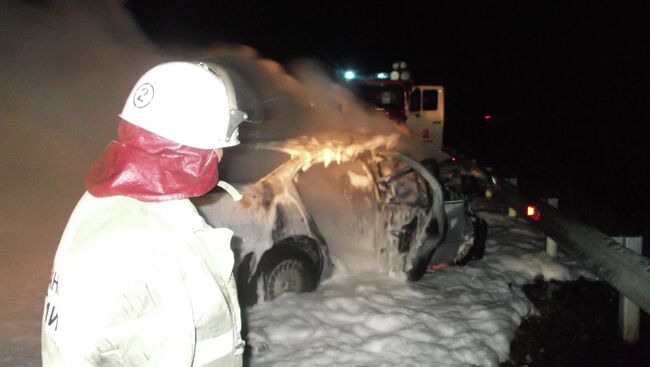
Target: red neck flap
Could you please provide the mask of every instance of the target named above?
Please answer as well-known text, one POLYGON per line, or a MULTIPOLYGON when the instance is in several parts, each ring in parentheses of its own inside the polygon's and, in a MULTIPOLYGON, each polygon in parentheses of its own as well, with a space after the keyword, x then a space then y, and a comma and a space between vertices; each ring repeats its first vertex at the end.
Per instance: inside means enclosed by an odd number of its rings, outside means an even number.
POLYGON ((218 158, 214 150, 199 149, 186 146, 173 142, 134 125, 122 119, 118 126, 118 141, 111 141, 102 155, 92 166, 84 180, 87 189, 93 196, 100 197, 123 195, 147 202, 156 202, 201 196, 211 190, 218 181, 218 158))

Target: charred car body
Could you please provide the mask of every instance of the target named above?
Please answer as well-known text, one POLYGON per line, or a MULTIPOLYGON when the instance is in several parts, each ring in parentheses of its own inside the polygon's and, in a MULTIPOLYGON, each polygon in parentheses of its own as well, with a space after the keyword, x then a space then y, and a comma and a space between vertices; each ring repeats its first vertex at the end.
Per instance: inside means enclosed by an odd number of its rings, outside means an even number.
MULTIPOLYGON (((315 138, 303 138, 277 143, 260 143, 241 147, 253 156, 261 157, 280 152, 286 158, 259 177, 242 179, 232 182, 245 197, 238 203, 221 191, 215 191, 195 200, 200 212, 211 226, 232 228, 235 232, 233 247, 236 258, 236 274, 239 294, 243 303, 250 305, 262 298, 270 300, 285 292, 301 292, 314 290, 322 279, 326 279, 333 271, 333 259, 338 258, 341 251, 362 249, 361 256, 373 257, 374 262, 382 271, 402 275, 413 281, 420 279, 431 264, 463 264, 472 259, 480 259, 483 255, 486 231, 485 222, 474 214, 467 197, 458 191, 451 178, 441 177, 436 161, 419 162, 391 148, 391 137, 379 136, 370 139, 341 141, 330 139, 321 142, 315 138)), ((364 261, 353 260, 346 267, 354 267, 364 261)), ((246 156, 240 152, 233 157, 246 156)))

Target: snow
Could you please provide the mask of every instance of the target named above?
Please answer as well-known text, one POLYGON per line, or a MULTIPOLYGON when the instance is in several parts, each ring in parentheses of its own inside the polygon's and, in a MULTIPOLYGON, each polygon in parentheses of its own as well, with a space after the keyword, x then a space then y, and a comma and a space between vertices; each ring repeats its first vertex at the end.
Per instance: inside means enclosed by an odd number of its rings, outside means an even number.
MULTIPOLYGON (((0 101, 0 305, 0 366, 40 366, 40 324, 44 298, 55 249, 68 217, 83 192, 82 178, 89 166, 115 134, 117 115, 135 80, 151 66, 169 59, 145 39, 115 1, 80 2, 64 0, 56 2, 3 2, 0 14, 0 101)), ((438 365, 442 366, 493 365, 507 358, 509 342, 522 317, 534 312, 519 287, 539 275, 549 278, 567 279, 576 277, 578 266, 565 259, 557 263, 542 253, 543 238, 518 220, 485 213, 491 224, 487 254, 484 260, 461 267, 450 267, 426 275, 422 281, 412 284, 377 273, 344 271, 345 266, 314 293, 284 296, 272 302, 258 305, 248 311, 249 342, 254 350, 250 365, 322 365, 336 363, 347 365, 438 365)), ((331 119, 331 109, 321 108, 329 102, 316 99, 317 93, 303 93, 304 98, 313 98, 320 120, 331 119)), ((281 73, 281 67, 269 60, 264 60, 265 68, 279 73, 281 82, 294 89, 298 81, 281 73)), ((352 108, 352 115, 361 120, 369 120, 359 111, 352 108)), ((316 78, 305 82, 315 85, 324 84, 316 78)))

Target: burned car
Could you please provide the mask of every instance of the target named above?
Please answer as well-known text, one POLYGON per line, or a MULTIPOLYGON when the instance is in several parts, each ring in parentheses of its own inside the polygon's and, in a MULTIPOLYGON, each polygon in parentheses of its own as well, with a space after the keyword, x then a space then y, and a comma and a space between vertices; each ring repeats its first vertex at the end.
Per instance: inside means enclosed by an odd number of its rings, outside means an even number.
MULTIPOLYGON (((445 184, 434 161, 419 162, 395 150, 390 136, 377 136, 372 138, 322 141, 315 138, 302 138, 281 142, 242 145, 241 150, 231 157, 240 158, 248 154, 250 159, 258 161, 277 153, 285 157, 271 164, 268 173, 231 182, 244 196, 238 203, 222 191, 215 191, 194 200, 200 212, 209 224, 216 227, 228 227, 234 230, 233 250, 236 258, 235 271, 239 294, 243 304, 250 305, 261 299, 270 300, 286 292, 302 292, 314 290, 322 280, 330 276, 335 266, 349 271, 370 270, 386 272, 416 281, 434 264, 460 264, 483 257, 486 228, 485 222, 474 214, 467 198, 445 184)), ((240 171, 246 172, 248 166, 239 163, 240 171)))

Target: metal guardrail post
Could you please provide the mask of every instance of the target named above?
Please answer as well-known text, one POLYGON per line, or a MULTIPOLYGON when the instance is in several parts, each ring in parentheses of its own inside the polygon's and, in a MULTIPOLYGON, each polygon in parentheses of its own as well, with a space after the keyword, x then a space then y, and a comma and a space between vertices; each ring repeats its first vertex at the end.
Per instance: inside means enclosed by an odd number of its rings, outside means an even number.
MULTIPOLYGON (((619 331, 623 340, 627 343, 633 343, 639 340, 640 318, 640 307, 627 297, 621 294, 619 297, 619 331)), ((637 253, 641 254, 643 238, 641 237, 612 237, 616 242, 637 253)))
MULTIPOLYGON (((514 177, 508 177, 510 178, 505 178, 505 179, 508 183, 514 187, 517 187, 518 183, 518 178, 514 177)), ((508 210, 508 217, 512 217, 513 218, 517 216, 517 211, 515 208, 509 207, 508 210)))
MULTIPOLYGON (((550 237, 546 235, 546 253, 550 256, 554 258, 558 257, 557 256, 557 242, 550 237)), ((559 207, 559 199, 557 198, 547 198, 545 200, 547 204, 556 209, 560 208, 559 207)))
POLYGON ((546 252, 550 257, 555 258, 556 258, 558 253, 557 248, 557 242, 550 237, 546 236, 546 252))

